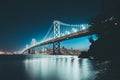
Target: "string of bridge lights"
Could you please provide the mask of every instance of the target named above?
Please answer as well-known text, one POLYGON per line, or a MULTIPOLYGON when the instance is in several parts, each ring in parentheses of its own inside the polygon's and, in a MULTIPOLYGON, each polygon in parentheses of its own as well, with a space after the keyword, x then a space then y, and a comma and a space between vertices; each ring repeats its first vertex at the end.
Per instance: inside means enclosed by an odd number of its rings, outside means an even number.
MULTIPOLYGON (((75 33, 79 31, 81 31, 89 28, 89 25, 87 24, 78 24, 80 25, 76 24, 76 25, 71 24, 67 24, 60 21, 56 21, 59 23, 60 27, 60 36, 59 37, 65 36, 70 34, 75 33), (67 30, 69 27, 71 29, 67 30), (65 28, 66 28, 66 29, 65 29, 65 28)), ((23 52, 28 49, 34 46, 42 43, 46 41, 54 39, 53 33, 54 31, 53 32, 54 28, 54 21, 53 23, 49 29, 47 33, 43 39, 40 41, 38 43, 34 37, 31 41, 31 44, 30 45, 26 44, 26 45, 22 52, 23 52)))

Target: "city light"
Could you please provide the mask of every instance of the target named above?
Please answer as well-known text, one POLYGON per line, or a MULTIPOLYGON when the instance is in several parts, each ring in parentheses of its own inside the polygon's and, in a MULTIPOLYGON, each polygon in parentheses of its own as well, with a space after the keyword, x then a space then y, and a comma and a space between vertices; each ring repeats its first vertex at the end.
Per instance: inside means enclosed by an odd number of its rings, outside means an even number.
POLYGON ((65 36, 64 32, 63 34, 62 32, 62 36, 65 36))
POLYGON ((1 51, 0 50, 0 54, 5 54, 5 52, 1 51))

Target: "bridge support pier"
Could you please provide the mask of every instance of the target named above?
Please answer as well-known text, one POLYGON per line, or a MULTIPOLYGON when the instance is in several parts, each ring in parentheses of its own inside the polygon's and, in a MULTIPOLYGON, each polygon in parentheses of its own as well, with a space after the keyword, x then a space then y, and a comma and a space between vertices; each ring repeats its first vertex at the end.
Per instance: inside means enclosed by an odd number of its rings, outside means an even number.
POLYGON ((53 54, 60 54, 60 42, 56 42, 54 43, 53 44, 53 54))
POLYGON ((35 54, 35 49, 34 48, 32 49, 28 49, 28 54, 35 54))

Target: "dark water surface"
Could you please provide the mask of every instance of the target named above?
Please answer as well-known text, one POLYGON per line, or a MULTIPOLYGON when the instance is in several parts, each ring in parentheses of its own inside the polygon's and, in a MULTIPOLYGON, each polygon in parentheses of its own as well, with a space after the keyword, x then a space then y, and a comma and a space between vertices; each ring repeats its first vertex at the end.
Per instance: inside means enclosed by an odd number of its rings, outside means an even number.
POLYGON ((78 59, 77 56, 70 56, 56 55, 58 56, 50 55, 17 55, 15 56, 0 56, 0 80, 95 80, 98 76, 99 78, 99 74, 106 74, 109 68, 108 63, 110 62, 99 63, 101 62, 94 61, 87 59, 78 59))

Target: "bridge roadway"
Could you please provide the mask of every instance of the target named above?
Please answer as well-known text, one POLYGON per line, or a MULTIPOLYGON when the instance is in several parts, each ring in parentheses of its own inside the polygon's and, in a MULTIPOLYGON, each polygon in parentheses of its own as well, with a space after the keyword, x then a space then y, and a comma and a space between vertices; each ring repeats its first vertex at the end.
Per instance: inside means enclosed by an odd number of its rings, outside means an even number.
POLYGON ((53 43, 56 42, 61 42, 62 41, 71 39, 85 36, 93 34, 89 29, 81 31, 80 31, 73 33, 63 36, 59 37, 58 38, 46 41, 43 42, 32 46, 25 50, 26 52, 26 50, 34 48, 40 46, 53 43))

